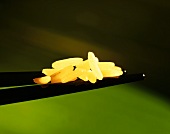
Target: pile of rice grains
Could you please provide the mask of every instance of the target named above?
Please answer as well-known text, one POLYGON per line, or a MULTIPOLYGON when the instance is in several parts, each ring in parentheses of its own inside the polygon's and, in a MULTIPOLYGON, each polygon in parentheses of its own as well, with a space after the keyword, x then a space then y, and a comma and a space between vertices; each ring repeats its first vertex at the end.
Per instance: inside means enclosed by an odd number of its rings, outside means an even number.
POLYGON ((116 77, 122 75, 123 73, 122 69, 114 64, 113 62, 99 62, 98 58, 96 57, 95 56, 93 52, 88 52, 88 59, 83 61, 83 60, 84 59, 75 57, 76 58, 70 58, 57 61, 53 62, 52 65, 52 69, 44 69, 43 68, 42 73, 46 75, 46 76, 38 78, 33 79, 34 82, 38 84, 58 83, 66 83, 68 82, 77 80, 78 78, 84 81, 91 81, 89 82, 94 83, 98 80, 96 79, 101 80, 105 77, 116 77))

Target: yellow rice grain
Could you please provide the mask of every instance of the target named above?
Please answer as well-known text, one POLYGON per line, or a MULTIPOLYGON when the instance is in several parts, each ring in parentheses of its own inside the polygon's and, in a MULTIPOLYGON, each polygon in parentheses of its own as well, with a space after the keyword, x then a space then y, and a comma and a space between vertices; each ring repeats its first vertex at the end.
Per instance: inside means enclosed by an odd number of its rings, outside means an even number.
POLYGON ((33 79, 34 82, 38 84, 46 84, 50 82, 51 81, 51 77, 49 76, 46 76, 42 77, 33 79))
POLYGON ((62 83, 65 83, 73 80, 74 79, 75 79, 81 75, 83 74, 83 70, 81 69, 76 69, 73 71, 68 72, 70 73, 66 73, 68 74, 64 76, 61 80, 62 83))
POLYGON ((71 65, 74 66, 82 62, 84 60, 81 58, 69 58, 67 59, 56 61, 52 63, 52 66, 55 70, 56 68, 58 72, 59 71, 64 68, 71 65))
POLYGON ((122 71, 122 69, 120 67, 116 66, 115 65, 113 69, 117 70, 122 71))
POLYGON ((82 68, 80 69, 90 70, 90 67, 89 62, 90 61, 86 60, 82 62, 81 63, 76 65, 76 68, 82 68))
POLYGON ((123 71, 111 69, 107 69, 105 70, 101 70, 101 71, 103 75, 103 77, 114 77, 119 76, 123 74, 123 71))
POLYGON ((84 81, 88 81, 88 78, 87 73, 88 72, 84 73, 78 77, 80 78, 80 79, 84 81))
POLYGON ((96 77, 92 71, 90 69, 88 72, 87 70, 87 75, 88 79, 91 83, 95 83, 97 81, 96 77))
POLYGON ((56 74, 51 76, 51 83, 57 83, 61 82, 62 78, 66 76, 68 76, 66 75, 73 71, 74 67, 72 66, 68 66, 66 67, 60 71, 60 72, 56 74))
POLYGON ((44 69, 43 68, 42 73, 48 76, 50 76, 56 73, 58 73, 58 70, 56 69, 44 69))
POLYGON ((98 63, 94 54, 95 53, 89 52, 88 53, 88 59, 90 67, 92 71, 96 77, 97 79, 102 80, 103 78, 103 76, 100 69, 98 65, 98 63))
POLYGON ((115 64, 112 62, 98 62, 98 65, 101 70, 105 69, 109 69, 115 67, 115 64))
POLYGON ((86 69, 78 68, 76 69, 81 69, 82 70, 82 74, 77 78, 79 78, 84 81, 88 81, 87 71, 89 71, 85 68, 86 69))

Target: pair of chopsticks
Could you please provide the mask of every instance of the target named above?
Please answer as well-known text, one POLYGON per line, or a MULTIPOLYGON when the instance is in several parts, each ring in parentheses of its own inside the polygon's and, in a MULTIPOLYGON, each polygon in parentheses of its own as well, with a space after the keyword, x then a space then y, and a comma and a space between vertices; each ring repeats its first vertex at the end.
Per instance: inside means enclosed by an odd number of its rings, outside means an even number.
POLYGON ((88 82, 83 81, 81 80, 77 80, 73 82, 43 85, 34 84, 33 79, 44 75, 42 73, 38 71, 33 71, 35 72, 4 72, 0 73, 0 105, 2 105, 20 102, 38 99, 56 96, 67 94, 69 94, 79 92, 96 89, 111 86, 127 83, 143 80, 145 76, 143 73, 133 74, 123 74, 122 76, 115 78, 105 78, 102 80, 98 80, 95 84, 88 82))

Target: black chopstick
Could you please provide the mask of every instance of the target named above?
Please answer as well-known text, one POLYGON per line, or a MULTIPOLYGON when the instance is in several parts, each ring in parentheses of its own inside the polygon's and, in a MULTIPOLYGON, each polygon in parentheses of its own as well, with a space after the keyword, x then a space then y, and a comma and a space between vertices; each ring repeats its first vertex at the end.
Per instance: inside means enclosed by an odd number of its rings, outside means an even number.
MULTIPOLYGON (((34 78, 36 78, 40 77, 45 76, 41 71, 32 71, 28 72, 0 72, 0 88, 3 87, 19 86, 24 85, 29 85, 36 84, 33 81, 34 78)), ((124 74, 126 73, 126 70, 123 70, 124 74)))
POLYGON ((33 79, 38 77, 45 76, 40 72, 42 71, 33 71, 31 72, 1 72, 0 75, 0 87, 7 87, 14 86, 29 85, 34 84, 33 79))
POLYGON ((94 84, 90 83, 91 82, 86 82, 79 80, 73 82, 56 84, 43 85, 47 87, 43 88, 39 85, 28 86, 24 87, 14 88, 4 89, 0 90, 0 105, 3 105, 13 103, 26 101, 44 98, 56 96, 73 93, 79 92, 96 89, 105 87, 117 85, 127 83, 143 80, 145 76, 141 73, 137 74, 126 74, 121 76, 117 78, 105 78, 102 80, 98 81, 94 84))

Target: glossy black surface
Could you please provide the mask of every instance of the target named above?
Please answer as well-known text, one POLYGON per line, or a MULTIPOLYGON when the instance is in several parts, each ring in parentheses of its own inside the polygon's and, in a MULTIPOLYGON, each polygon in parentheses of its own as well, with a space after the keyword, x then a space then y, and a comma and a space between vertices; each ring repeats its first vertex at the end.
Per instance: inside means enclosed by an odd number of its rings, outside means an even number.
POLYGON ((95 84, 89 83, 91 82, 86 82, 79 80, 72 82, 67 83, 53 84, 45 85, 45 88, 42 88, 42 86, 38 85, 22 87, 15 88, 5 89, 0 90, 0 105, 8 104, 13 103, 19 102, 32 100, 44 98, 49 97, 56 96, 73 93, 79 92, 96 89, 104 87, 112 86, 121 84, 133 82, 137 81, 142 80, 145 78, 144 74, 140 73, 141 74, 132 74, 120 76, 119 78, 104 78, 103 80, 99 81, 98 80, 95 84))

